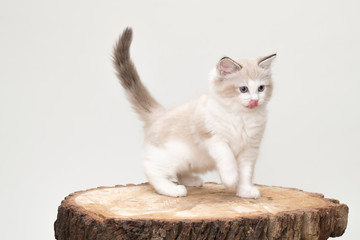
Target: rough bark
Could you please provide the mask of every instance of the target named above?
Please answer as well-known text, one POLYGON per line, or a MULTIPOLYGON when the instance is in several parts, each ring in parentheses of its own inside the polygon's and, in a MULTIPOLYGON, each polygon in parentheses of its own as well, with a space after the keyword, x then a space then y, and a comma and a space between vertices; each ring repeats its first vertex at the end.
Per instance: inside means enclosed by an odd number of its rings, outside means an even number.
POLYGON ((148 184, 107 187, 102 187, 74 193, 65 198, 59 207, 57 219, 54 225, 56 240, 78 240, 82 239, 91 240, 150 239, 258 239, 264 240, 281 239, 320 239, 341 236, 346 229, 348 216, 348 207, 336 200, 324 198, 322 194, 309 193, 294 189, 276 187, 258 186, 262 195, 261 199, 242 199, 235 196, 235 192, 215 183, 208 183, 200 188, 188 188, 188 196, 181 198, 172 198, 156 194, 148 184))

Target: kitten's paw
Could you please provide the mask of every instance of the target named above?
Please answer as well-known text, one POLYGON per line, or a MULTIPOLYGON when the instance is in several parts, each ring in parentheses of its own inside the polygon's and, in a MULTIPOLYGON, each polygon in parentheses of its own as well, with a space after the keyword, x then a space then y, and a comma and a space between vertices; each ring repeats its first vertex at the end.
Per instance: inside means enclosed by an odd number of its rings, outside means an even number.
POLYGON ((166 192, 162 192, 161 194, 166 195, 172 197, 182 197, 187 195, 187 190, 185 186, 183 185, 177 185, 167 189, 166 192))
POLYGON ((221 174, 221 180, 223 184, 227 187, 233 187, 237 184, 238 176, 237 172, 235 171, 231 171, 233 172, 230 172, 226 174, 221 174))
POLYGON ((239 187, 239 188, 237 192, 237 196, 241 197, 242 198, 260 198, 260 193, 257 187, 253 186, 249 185, 251 186, 243 186, 239 187))
POLYGON ((187 190, 185 186, 183 185, 178 185, 175 187, 176 189, 174 197, 182 197, 187 195, 187 190))
POLYGON ((190 175, 187 175, 179 177, 179 183, 185 185, 185 186, 194 187, 201 187, 203 184, 203 182, 201 178, 197 176, 190 175))

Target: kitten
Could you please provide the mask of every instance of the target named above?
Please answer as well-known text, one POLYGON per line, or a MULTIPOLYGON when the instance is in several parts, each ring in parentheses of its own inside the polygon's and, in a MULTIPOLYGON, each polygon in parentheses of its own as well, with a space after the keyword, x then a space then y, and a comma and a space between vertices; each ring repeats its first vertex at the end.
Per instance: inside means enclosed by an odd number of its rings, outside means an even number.
POLYGON ((175 197, 187 196, 186 186, 200 187, 203 183, 198 175, 212 170, 217 170, 224 185, 228 187, 236 187, 237 196, 245 198, 260 198, 260 192, 252 183, 254 168, 266 122, 266 106, 272 94, 273 87, 271 75, 271 64, 277 54, 255 59, 246 59, 234 60, 226 56, 220 60, 210 74, 210 92, 192 101, 169 110, 164 109, 151 95, 142 83, 130 57, 129 49, 132 39, 132 32, 131 28, 126 28, 120 37, 114 48, 113 62, 120 82, 124 88, 133 107, 145 124, 145 157, 144 166, 147 179, 159 194, 175 197), (173 183, 171 179, 177 179, 179 184, 173 183))

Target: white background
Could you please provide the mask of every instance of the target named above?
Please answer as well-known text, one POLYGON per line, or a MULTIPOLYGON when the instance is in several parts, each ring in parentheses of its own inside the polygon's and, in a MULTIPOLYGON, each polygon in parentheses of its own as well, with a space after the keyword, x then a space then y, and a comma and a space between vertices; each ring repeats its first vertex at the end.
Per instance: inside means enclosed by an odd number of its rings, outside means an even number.
MULTIPOLYGON (((308 191, 324 193, 326 197, 339 199, 350 207, 348 230, 341 239, 358 239, 360 235, 359 221, 360 111, 360 60, 360 1, 194 1, 20 1, 0 0, 0 200, 0 222, 2 239, 54 239, 53 226, 59 205, 64 197, 73 192, 103 185, 108 186, 146 181, 142 167, 142 124, 133 113, 113 72, 111 57, 114 42, 125 27, 130 25, 134 30, 132 55, 142 79, 156 98, 168 108, 196 97, 208 89, 208 72, 224 54, 231 57, 255 57, 278 52, 278 57, 274 65, 275 90, 269 108, 269 119, 255 175, 255 183, 299 188, 308 191)), ((207 174, 205 180, 218 181, 217 174, 207 174)))

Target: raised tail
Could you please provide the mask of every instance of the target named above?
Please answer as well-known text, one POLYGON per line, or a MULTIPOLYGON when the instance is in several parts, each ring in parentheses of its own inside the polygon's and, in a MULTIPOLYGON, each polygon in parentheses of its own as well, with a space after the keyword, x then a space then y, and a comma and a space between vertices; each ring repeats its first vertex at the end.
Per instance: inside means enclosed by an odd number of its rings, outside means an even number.
POLYGON ((140 117, 146 124, 150 123, 152 114, 164 108, 154 99, 146 88, 141 81, 137 71, 130 57, 130 53, 129 51, 132 40, 132 28, 126 28, 123 32, 116 44, 114 48, 113 57, 113 64, 115 68, 117 77, 119 78, 121 84, 127 92, 127 96, 132 105, 134 110, 138 113, 140 117))

